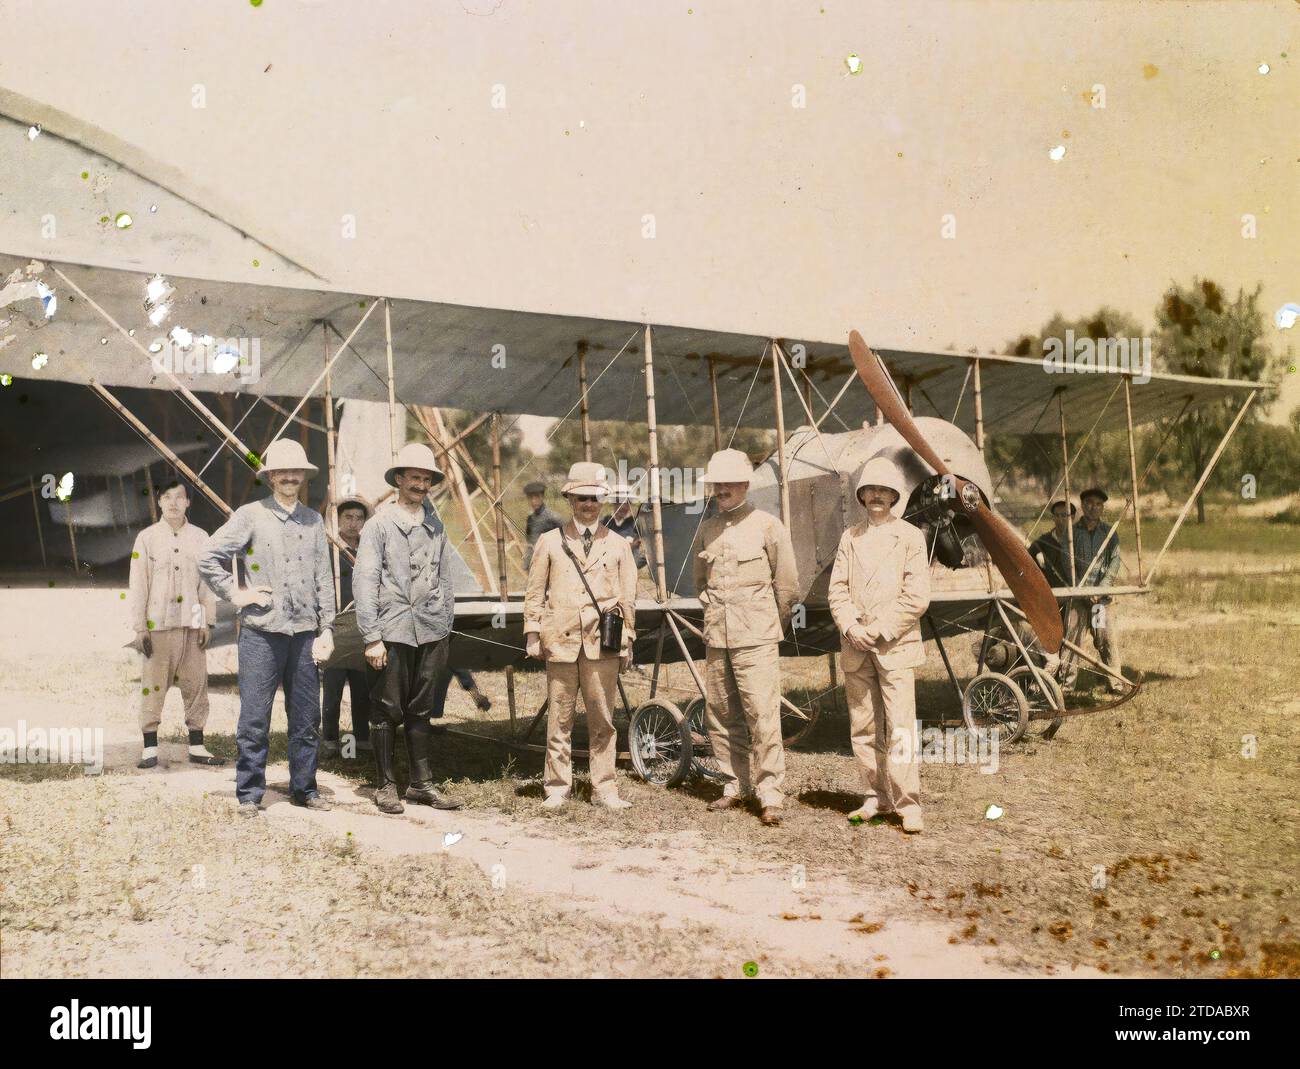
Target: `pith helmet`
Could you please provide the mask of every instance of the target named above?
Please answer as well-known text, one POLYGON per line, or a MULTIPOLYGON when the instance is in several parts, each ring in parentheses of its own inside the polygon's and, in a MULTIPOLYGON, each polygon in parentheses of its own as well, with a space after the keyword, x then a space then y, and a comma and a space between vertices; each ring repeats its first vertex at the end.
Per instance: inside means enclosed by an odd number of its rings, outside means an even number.
POLYGON ((748 457, 743 451, 736 449, 725 449, 712 454, 701 482, 712 484, 723 483, 748 483, 752 481, 753 469, 748 457))
POLYGON ((881 486, 894 490, 897 496, 895 507, 901 503, 906 492, 906 486, 902 472, 894 462, 885 456, 877 456, 868 460, 864 466, 857 482, 855 494, 862 504, 862 490, 868 486, 881 486))
POLYGON ((308 475, 318 472, 318 468, 309 462, 301 444, 289 439, 277 439, 267 448, 260 471, 265 473, 286 470, 304 470, 308 475))
POLYGON ((561 495, 575 494, 593 494, 602 499, 610 493, 605 468, 598 463, 582 461, 574 463, 570 468, 567 479, 561 490, 561 495))
POLYGON ((434 485, 440 484, 446 476, 437 466, 435 456, 427 445, 416 442, 411 442, 404 445, 399 452, 395 463, 385 472, 385 481, 392 486, 396 487, 395 476, 398 470, 412 468, 432 472, 434 485))

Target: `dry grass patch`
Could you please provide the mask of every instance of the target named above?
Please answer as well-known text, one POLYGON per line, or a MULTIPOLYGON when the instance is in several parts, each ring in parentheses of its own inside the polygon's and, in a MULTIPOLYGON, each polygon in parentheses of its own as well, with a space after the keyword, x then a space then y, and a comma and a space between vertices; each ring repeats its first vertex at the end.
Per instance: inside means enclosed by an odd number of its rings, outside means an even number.
POLYGON ((472 863, 443 854, 393 857, 358 849, 354 840, 308 829, 292 832, 240 819, 226 799, 175 797, 120 777, 29 784, 0 781, 3 834, 0 838, 0 924, 5 976, 477 976, 732 976, 753 954, 698 923, 669 928, 635 915, 613 923, 499 888, 472 863))

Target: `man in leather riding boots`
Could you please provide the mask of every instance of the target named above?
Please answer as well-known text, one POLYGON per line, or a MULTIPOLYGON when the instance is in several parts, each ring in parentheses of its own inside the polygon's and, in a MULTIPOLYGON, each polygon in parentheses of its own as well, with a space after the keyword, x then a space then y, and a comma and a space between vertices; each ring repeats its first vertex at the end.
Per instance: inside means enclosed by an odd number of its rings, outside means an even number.
POLYGON ((403 726, 408 756, 410 784, 404 796, 407 801, 443 809, 458 809, 462 803, 435 790, 430 765, 430 749, 433 732, 430 722, 438 680, 446 669, 454 606, 450 558, 452 553, 442 522, 426 497, 431 487, 444 478, 429 447, 411 442, 400 451, 395 464, 386 473, 386 481, 397 489, 397 500, 379 509, 362 530, 353 579, 357 625, 365 644, 371 711, 370 736, 376 763, 376 804, 383 813, 403 813, 394 777, 395 731, 403 726))

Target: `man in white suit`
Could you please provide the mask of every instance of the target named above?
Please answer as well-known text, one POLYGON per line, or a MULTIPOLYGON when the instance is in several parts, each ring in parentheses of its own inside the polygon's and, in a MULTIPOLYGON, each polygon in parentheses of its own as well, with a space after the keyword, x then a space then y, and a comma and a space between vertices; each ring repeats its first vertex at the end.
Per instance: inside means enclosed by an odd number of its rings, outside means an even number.
POLYGON ((548 721, 543 808, 554 809, 564 806, 572 792, 572 732, 578 694, 582 696, 588 724, 592 804, 614 810, 628 809, 631 803, 619 797, 615 770, 617 749, 613 715, 618 674, 631 666, 637 571, 630 543, 599 523, 601 506, 609 491, 605 469, 598 463, 581 461, 573 464, 562 490, 572 509, 572 521, 541 534, 533 548, 523 612, 527 655, 546 662, 548 686, 548 721), (617 608, 623 620, 621 650, 605 650, 601 641, 601 613, 617 608))
POLYGON ((829 586, 829 605, 842 637, 842 664, 850 714, 852 750, 865 772, 865 803, 849 819, 898 814, 907 833, 922 832, 914 679, 914 669, 924 658, 919 622, 930 602, 929 562, 923 533, 901 517, 905 485, 901 471, 887 457, 874 457, 865 464, 857 485, 857 498, 867 511, 866 519, 847 529, 840 540, 829 586))

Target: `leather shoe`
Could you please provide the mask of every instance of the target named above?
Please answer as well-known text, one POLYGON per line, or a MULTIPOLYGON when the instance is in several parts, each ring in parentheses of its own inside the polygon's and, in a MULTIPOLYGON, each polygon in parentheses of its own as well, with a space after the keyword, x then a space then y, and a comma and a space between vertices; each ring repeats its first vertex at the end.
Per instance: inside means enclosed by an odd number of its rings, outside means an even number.
POLYGON ((464 803, 460 800, 441 793, 435 789, 432 783, 413 783, 408 786, 404 796, 406 801, 416 804, 427 805, 440 810, 455 810, 461 808, 464 803))
POLYGON ((388 814, 399 814, 404 813, 404 808, 399 798, 395 784, 390 782, 376 790, 374 799, 378 809, 382 812, 388 814))
POLYGON ((710 812, 719 812, 739 807, 743 804, 741 799, 737 796, 725 796, 725 795, 707 804, 706 809, 710 812))
POLYGON ((779 809, 768 807, 763 807, 760 814, 760 822, 765 826, 773 827, 780 826, 781 822, 781 814, 779 809))

